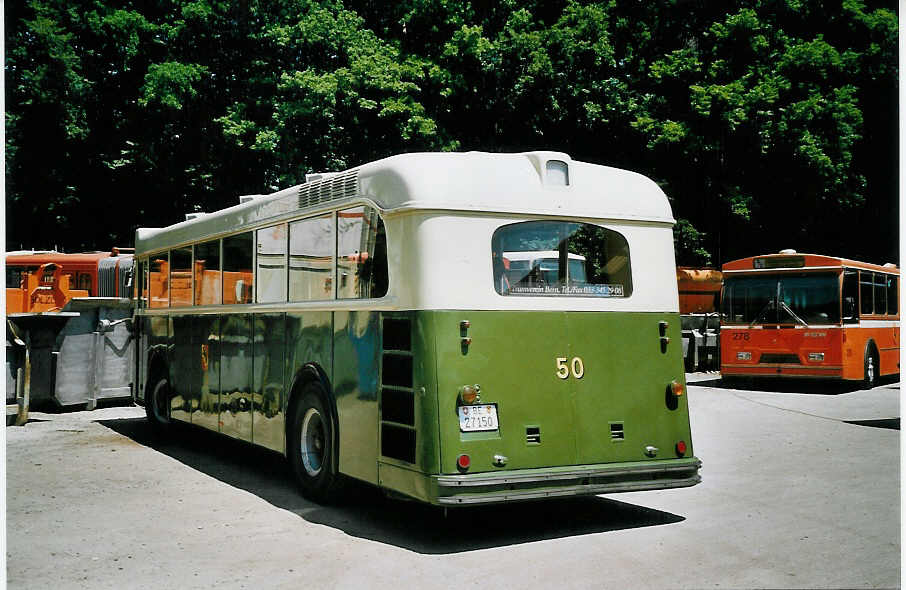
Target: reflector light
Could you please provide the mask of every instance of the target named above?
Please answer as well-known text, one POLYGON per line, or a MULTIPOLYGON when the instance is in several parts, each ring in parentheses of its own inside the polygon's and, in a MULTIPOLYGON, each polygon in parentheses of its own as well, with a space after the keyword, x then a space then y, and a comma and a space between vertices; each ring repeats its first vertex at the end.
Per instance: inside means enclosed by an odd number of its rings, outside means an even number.
POLYGON ((465 454, 460 454, 457 459, 457 464, 458 468, 462 470, 466 470, 470 467, 471 461, 469 455, 465 454))
POLYGON ((670 389, 674 396, 678 397, 684 395, 684 385, 675 380, 670 383, 670 389))
POLYGON ((677 455, 682 456, 686 454, 687 450, 687 446, 685 442, 686 441, 680 441, 676 443, 676 451, 677 455))

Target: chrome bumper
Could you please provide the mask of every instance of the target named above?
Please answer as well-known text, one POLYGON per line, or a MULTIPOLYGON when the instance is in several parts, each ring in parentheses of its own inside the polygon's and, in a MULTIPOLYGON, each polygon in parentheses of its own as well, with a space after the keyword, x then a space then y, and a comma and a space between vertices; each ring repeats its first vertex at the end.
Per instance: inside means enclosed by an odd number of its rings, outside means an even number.
POLYGON ((532 469, 472 474, 433 476, 437 491, 437 503, 443 505, 470 505, 569 496, 688 487, 700 483, 701 477, 698 472, 702 464, 699 458, 693 459, 610 465, 594 465, 565 468, 532 469))

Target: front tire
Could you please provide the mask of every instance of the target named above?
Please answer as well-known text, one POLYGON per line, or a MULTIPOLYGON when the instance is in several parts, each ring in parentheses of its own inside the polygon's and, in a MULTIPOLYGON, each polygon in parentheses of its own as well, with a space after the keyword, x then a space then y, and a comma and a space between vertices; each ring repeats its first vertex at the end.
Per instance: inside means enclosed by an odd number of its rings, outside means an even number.
POLYGON ((878 360, 873 347, 869 347, 865 353, 864 362, 864 366, 863 389, 873 389, 877 384, 878 373, 880 368, 878 360))
POLYGON ((342 486, 342 478, 336 469, 335 425, 326 405, 326 393, 319 383, 313 382, 305 385, 298 403, 294 405, 291 415, 288 455, 292 470, 304 496, 319 503, 328 503, 337 499, 342 486))

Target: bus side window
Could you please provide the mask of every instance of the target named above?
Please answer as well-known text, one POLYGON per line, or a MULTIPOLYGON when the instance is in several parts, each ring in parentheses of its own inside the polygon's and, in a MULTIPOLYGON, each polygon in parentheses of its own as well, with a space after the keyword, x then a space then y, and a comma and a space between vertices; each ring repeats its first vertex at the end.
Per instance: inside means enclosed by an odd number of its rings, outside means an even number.
POLYGON ((886 275, 879 273, 874 273, 874 310, 875 314, 882 315, 887 314, 887 292, 886 275))
POLYGON ((171 250, 170 259, 170 307, 185 306, 192 305, 192 247, 190 246, 171 250))
POLYGON ((169 254, 166 252, 153 256, 149 263, 149 302, 151 308, 165 308, 169 306, 169 254))
POLYGON ((334 214, 322 216, 303 220, 290 224, 289 296, 290 301, 324 300, 333 298, 333 282, 335 237, 334 214))
POLYGON ((223 239, 223 292, 222 299, 224 304, 243 304, 252 302, 254 276, 252 263, 254 244, 253 233, 250 231, 223 239))
POLYGON ((857 304, 858 296, 858 273, 855 271, 844 271, 842 293, 843 321, 846 323, 858 322, 857 304))
POLYGON ((869 271, 859 271, 860 281, 860 298, 861 302, 860 307, 861 315, 872 315, 874 311, 874 305, 873 298, 874 288, 873 273, 869 271))
POLYGON ((383 223, 376 210, 365 206, 339 211, 337 215, 337 295, 338 299, 361 298, 376 298, 384 296, 387 290, 387 272, 386 239, 383 223))
POLYGON ((888 315, 898 315, 898 276, 894 275, 886 275, 886 281, 888 309, 888 315))
POLYGON ((287 295, 287 274, 286 263, 287 241, 287 224, 284 223, 263 229, 257 231, 257 249, 256 258, 257 274, 256 281, 258 302, 279 302, 286 301, 287 295))
POLYGON ((194 255, 194 299, 196 305, 215 305, 221 303, 221 293, 220 240, 215 240, 195 245, 194 255))

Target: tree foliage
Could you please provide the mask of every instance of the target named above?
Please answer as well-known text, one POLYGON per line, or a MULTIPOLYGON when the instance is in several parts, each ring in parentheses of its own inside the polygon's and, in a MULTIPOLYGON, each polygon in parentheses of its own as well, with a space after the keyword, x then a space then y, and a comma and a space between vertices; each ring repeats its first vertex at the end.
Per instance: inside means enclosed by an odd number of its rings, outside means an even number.
POLYGON ((188 211, 217 209, 233 204, 238 194, 267 192, 301 182, 306 172, 343 169, 395 153, 428 150, 563 150, 578 159, 636 170, 654 178, 671 198, 679 263, 712 263, 786 247, 881 261, 897 258, 897 20, 894 3, 866 5, 863 1, 748 0, 731 4, 698 0, 647 2, 403 0, 392 4, 363 0, 289 0, 228 2, 214 0, 94 1, 75 6, 61 0, 31 0, 6 5, 6 92, 7 248, 60 246, 71 250, 127 244, 136 226, 170 225, 188 211), (861 229, 841 232, 845 220, 861 229))

